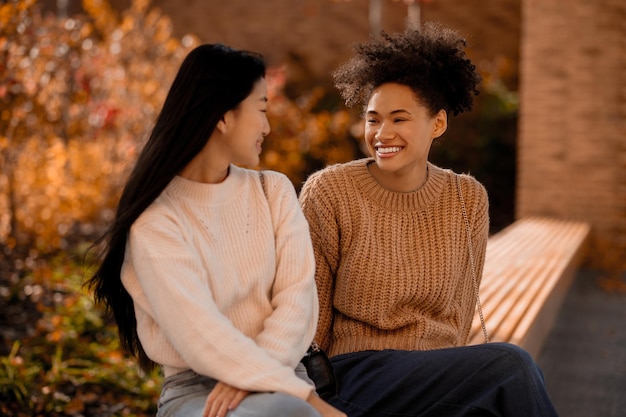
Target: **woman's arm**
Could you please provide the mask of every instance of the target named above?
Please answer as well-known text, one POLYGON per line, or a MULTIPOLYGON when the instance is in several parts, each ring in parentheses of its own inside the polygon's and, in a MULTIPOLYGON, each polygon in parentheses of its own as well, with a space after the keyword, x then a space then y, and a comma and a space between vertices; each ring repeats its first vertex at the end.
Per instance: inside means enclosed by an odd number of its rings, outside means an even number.
POLYGON ((339 229, 331 202, 325 189, 322 177, 316 173, 309 177, 302 189, 300 196, 300 201, 305 216, 308 221, 315 255, 316 268, 315 277, 318 293, 320 308, 318 326, 315 339, 322 349, 328 350, 331 343, 332 336, 334 285, 336 273, 339 263, 339 229))
POLYGON ((472 232, 472 240, 476 263, 476 272, 479 285, 480 283, 485 260, 487 242, 489 231, 489 205, 487 192, 484 186, 479 182, 471 177, 471 187, 466 187, 472 192, 469 196, 469 203, 468 208, 470 211, 470 217, 472 232))
POLYGON ((314 278, 315 270, 315 260, 308 227, 295 193, 293 186, 287 177, 276 172, 265 171, 267 198, 270 208, 275 237, 276 265, 276 274, 271 296, 271 300, 274 311, 265 321, 263 330, 255 340, 272 356, 293 367, 302 359, 313 338, 318 318, 318 301, 314 278))
MULTIPOLYGON (((280 391, 304 398, 310 393, 311 387, 296 376, 292 367, 286 366, 271 356, 253 340, 245 335, 233 325, 231 321, 220 312, 208 283, 210 278, 195 250, 186 242, 178 221, 169 215, 141 217, 131 229, 126 257, 129 263, 124 282, 136 303, 136 307, 146 311, 156 324, 151 327, 146 325, 139 331, 150 333, 161 332, 187 366, 200 374, 210 376, 222 382, 249 391, 280 391)), ((149 356, 152 349, 171 349, 163 341, 156 346, 143 346, 149 356)))
MULTIPOLYGON (((483 185, 474 178, 467 175, 461 175, 461 188, 470 225, 470 229, 474 262, 474 271, 468 270, 466 276, 475 273, 476 284, 480 285, 482 278, 482 274, 485 261, 486 248, 489 230, 488 197, 486 190, 483 185)), ((473 282, 471 284, 472 290, 471 303, 465 307, 464 319, 460 328, 459 343, 464 344, 468 342, 469 335, 477 302, 473 282)), ((467 248, 466 244, 463 248, 467 248)))

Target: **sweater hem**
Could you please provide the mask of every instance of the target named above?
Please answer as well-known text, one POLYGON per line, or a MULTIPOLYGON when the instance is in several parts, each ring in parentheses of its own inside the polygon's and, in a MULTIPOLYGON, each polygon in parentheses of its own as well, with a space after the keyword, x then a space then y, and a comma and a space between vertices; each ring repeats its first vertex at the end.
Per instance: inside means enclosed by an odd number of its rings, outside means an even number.
POLYGON ((386 338, 374 337, 357 336, 353 337, 348 337, 333 341, 327 355, 331 357, 343 354, 371 350, 375 351, 388 350, 402 350, 406 351, 423 350, 431 350, 455 347, 457 345, 451 341, 445 344, 442 340, 420 340, 416 337, 400 337, 386 338))

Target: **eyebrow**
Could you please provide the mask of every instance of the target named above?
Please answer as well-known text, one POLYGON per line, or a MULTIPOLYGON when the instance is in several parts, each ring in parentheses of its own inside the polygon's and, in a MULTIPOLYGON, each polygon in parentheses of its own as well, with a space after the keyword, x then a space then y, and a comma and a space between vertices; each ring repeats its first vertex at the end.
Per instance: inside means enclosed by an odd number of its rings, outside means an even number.
MULTIPOLYGON (((400 113, 405 113, 410 115, 411 113, 407 110, 402 109, 398 109, 390 112, 391 115, 394 115, 400 113)), ((380 114, 376 111, 374 110, 371 110, 367 111, 367 114, 372 114, 376 115, 380 114)))

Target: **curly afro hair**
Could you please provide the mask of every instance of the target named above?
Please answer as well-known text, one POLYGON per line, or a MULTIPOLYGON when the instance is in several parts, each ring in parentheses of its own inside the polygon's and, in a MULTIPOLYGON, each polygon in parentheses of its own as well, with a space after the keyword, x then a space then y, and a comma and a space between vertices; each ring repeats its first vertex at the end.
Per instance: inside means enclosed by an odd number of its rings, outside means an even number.
POLYGON ((481 81, 480 75, 476 72, 476 68, 466 56, 464 49, 467 43, 457 33, 436 23, 428 22, 420 30, 408 27, 404 33, 390 34, 382 31, 379 38, 373 38, 367 43, 355 44, 355 56, 338 68, 333 74, 335 85, 348 106, 360 104, 365 106, 373 90, 384 83, 397 83, 410 87, 422 103, 434 114, 443 108, 447 113, 455 115, 472 109, 473 95, 480 93, 477 89, 481 81))

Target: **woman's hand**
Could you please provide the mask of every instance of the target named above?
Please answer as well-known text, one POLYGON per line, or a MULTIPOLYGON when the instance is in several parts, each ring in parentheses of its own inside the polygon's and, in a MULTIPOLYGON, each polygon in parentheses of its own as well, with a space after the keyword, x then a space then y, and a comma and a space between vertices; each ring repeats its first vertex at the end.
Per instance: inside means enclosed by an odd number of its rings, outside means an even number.
POLYGON ((332 406, 323 400, 317 395, 315 391, 312 392, 307 399, 307 402, 312 406, 320 413, 322 417, 347 417, 347 415, 332 406))
POLYGON ((206 401, 203 413, 203 417, 224 417, 228 411, 234 410, 249 393, 249 391, 242 390, 231 386, 221 382, 218 382, 210 393, 206 401))

